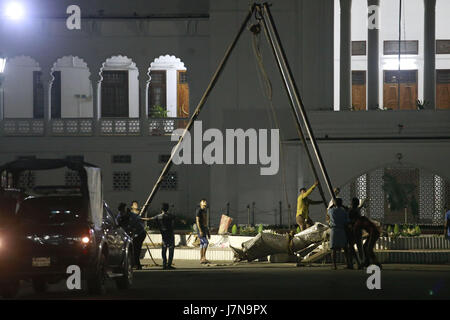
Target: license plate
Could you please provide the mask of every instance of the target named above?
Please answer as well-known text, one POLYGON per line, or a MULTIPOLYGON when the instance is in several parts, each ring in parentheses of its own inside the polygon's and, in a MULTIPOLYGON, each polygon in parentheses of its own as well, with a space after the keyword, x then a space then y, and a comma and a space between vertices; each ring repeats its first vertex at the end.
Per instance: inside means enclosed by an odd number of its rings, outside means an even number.
POLYGON ((32 266, 35 267, 47 267, 51 265, 51 261, 50 257, 36 257, 32 258, 32 266))

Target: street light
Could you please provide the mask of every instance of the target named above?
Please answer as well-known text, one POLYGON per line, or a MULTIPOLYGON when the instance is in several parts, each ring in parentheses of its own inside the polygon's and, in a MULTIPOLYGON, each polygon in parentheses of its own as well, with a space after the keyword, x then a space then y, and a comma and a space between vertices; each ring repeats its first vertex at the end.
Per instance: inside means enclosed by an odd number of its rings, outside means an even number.
POLYGON ((24 7, 21 3, 17 2, 9 2, 4 9, 4 13, 6 17, 12 20, 21 20, 25 15, 25 11, 24 7))

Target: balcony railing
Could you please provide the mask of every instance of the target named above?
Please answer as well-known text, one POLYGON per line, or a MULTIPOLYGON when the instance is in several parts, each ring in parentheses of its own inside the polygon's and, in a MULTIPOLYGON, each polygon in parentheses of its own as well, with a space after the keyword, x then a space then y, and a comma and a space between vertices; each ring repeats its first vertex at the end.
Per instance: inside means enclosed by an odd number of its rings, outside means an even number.
POLYGON ((4 136, 43 136, 45 131, 45 125, 43 119, 6 119, 2 121, 2 132, 4 136))
POLYGON ((132 118, 104 118, 97 120, 90 118, 74 118, 52 119, 47 122, 43 119, 25 119, 12 118, 0 120, 0 136, 94 136, 98 135, 103 136, 164 136, 171 135, 174 130, 180 128, 185 128, 188 118, 150 118, 146 119, 132 118))
POLYGON ((132 135, 140 135, 140 119, 128 118, 105 118, 100 120, 100 135, 110 136, 127 135, 125 136, 132 135))
POLYGON ((82 119, 76 118, 78 119, 55 119, 51 120, 51 134, 55 136, 89 136, 93 135, 93 119, 82 119))

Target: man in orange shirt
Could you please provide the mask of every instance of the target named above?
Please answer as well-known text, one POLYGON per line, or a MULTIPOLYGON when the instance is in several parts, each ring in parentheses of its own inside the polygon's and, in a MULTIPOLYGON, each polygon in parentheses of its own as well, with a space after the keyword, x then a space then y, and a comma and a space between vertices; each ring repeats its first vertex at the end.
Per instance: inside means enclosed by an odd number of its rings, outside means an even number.
POLYGON ((299 226, 301 231, 305 230, 307 228, 311 227, 313 223, 309 216, 309 204, 319 204, 323 201, 314 201, 307 198, 311 194, 318 184, 317 180, 307 191, 306 188, 301 188, 297 203, 297 208, 296 221, 299 226))

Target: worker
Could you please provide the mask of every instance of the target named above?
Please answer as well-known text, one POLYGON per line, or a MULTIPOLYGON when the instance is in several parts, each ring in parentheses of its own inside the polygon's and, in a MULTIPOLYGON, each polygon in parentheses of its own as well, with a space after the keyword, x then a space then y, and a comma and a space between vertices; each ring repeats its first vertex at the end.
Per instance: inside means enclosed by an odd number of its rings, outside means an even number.
POLYGON ((337 268, 336 263, 336 259, 337 251, 343 249, 346 257, 347 267, 350 268, 350 261, 348 255, 348 243, 346 230, 350 221, 348 216, 348 212, 343 208, 343 203, 341 198, 336 198, 336 206, 330 209, 328 212, 330 219, 330 227, 331 231, 330 236, 330 247, 332 250, 332 261, 335 271, 337 268))
POLYGON ((162 203, 161 208, 161 213, 154 217, 147 219, 151 221, 155 221, 160 231, 162 238, 162 250, 163 270, 171 270, 176 268, 172 266, 175 245, 174 232, 174 225, 175 217, 169 213, 169 203, 162 203), (167 259, 167 249, 169 250, 169 255, 167 259))
POLYGON ((140 218, 138 214, 131 212, 131 210, 127 208, 125 203, 120 203, 118 207, 119 213, 117 219, 118 223, 126 232, 133 240, 133 244, 134 266, 137 270, 141 270, 142 268, 140 261, 141 249, 146 236, 145 226, 142 218, 140 218))
POLYGON ((444 234, 445 238, 450 240, 450 211, 449 206, 445 206, 444 210, 446 213, 445 212, 445 216, 444 227, 445 225, 444 234))
POLYGON ((313 205, 322 203, 322 201, 314 201, 309 199, 308 196, 311 194, 318 184, 318 181, 316 181, 313 186, 311 186, 307 191, 304 187, 300 189, 300 194, 297 201, 297 208, 296 221, 299 226, 301 231, 305 230, 307 228, 311 227, 313 223, 309 216, 309 205, 311 204, 313 205))
POLYGON ((206 258, 206 253, 208 246, 210 237, 210 233, 207 224, 207 203, 206 199, 201 199, 199 206, 196 211, 196 224, 198 232, 198 237, 200 241, 200 255, 201 253, 200 262, 202 264, 206 264, 210 262, 206 258))
MULTIPOLYGON (((369 265, 374 264, 380 267, 382 266, 378 261, 374 252, 374 248, 376 243, 380 236, 380 231, 378 226, 368 218, 360 214, 360 210, 364 204, 364 200, 361 204, 358 198, 352 198, 352 206, 349 217, 351 220, 350 222, 353 239, 349 239, 357 245, 359 256, 360 261, 362 261, 362 266, 368 267, 369 265), (362 233, 364 229, 368 235, 366 241, 362 245, 362 233)), ((361 268, 361 264, 359 267, 361 268)))
POLYGON ((351 205, 348 211, 349 215, 350 223, 349 227, 347 230, 347 235, 349 247, 349 255, 350 263, 353 268, 353 258, 357 259, 356 260, 358 265, 358 269, 362 269, 363 253, 362 243, 361 239, 355 237, 355 234, 353 228, 356 221, 361 215, 361 209, 364 205, 366 200, 365 198, 360 204, 360 200, 358 198, 354 197, 352 201, 351 205), (357 255, 354 247, 356 243, 356 247, 357 245, 359 255, 357 255))
MULTIPOLYGON (((334 205, 334 201, 332 198, 329 202, 327 209, 327 211, 333 207, 334 205)), ((336 198, 338 196, 340 192, 340 188, 336 187, 335 189, 334 187, 334 193, 336 198)))
POLYGON ((131 206, 130 211, 135 214, 140 214, 140 211, 138 203, 136 200, 134 200, 131 202, 131 206))

